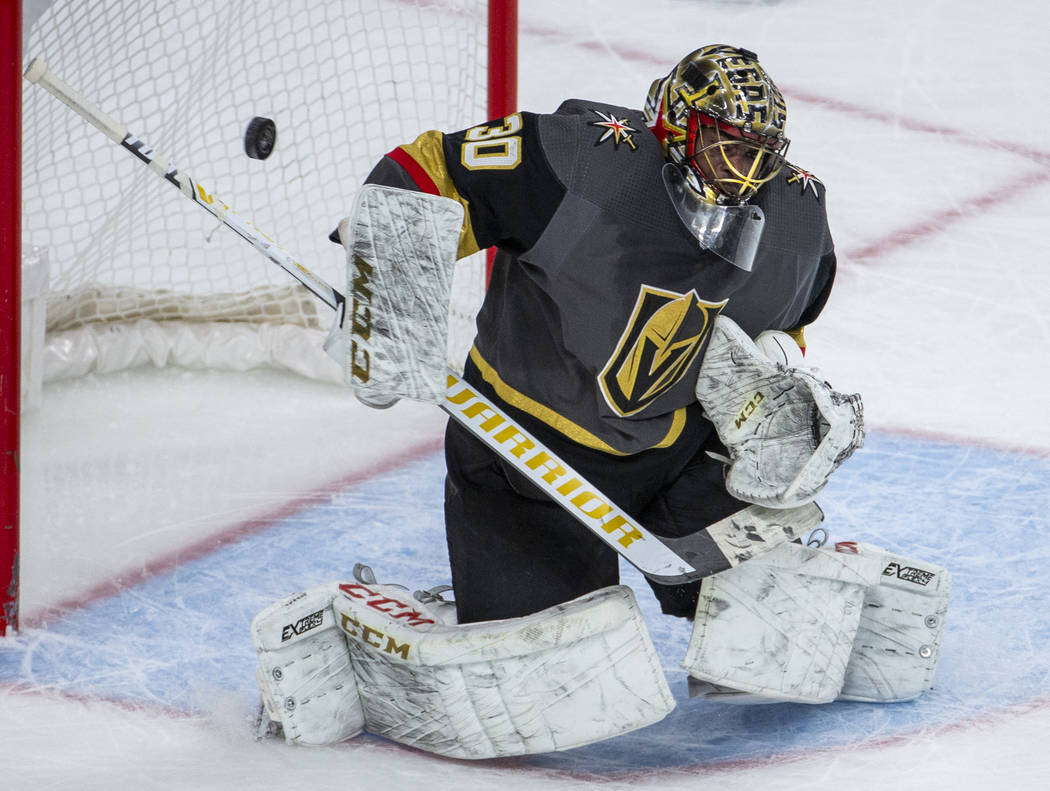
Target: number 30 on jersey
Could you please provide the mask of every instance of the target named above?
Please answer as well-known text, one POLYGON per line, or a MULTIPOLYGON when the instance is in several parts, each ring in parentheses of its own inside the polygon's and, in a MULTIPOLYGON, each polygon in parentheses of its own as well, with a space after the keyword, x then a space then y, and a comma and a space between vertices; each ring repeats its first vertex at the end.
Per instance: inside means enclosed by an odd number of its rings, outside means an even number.
POLYGON ((522 128, 522 119, 520 113, 506 117, 501 123, 474 127, 466 131, 461 151, 461 164, 469 170, 512 170, 521 164, 522 140, 519 134, 522 128))

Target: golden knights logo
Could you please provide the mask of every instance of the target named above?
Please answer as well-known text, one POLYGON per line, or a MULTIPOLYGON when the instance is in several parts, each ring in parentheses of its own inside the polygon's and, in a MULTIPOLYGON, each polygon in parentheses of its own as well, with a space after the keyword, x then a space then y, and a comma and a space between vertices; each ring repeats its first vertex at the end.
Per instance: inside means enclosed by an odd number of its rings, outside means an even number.
POLYGON ((599 375, 599 383, 608 405, 621 416, 630 416, 643 410, 682 379, 699 353, 715 318, 728 301, 712 303, 701 300, 694 289, 682 294, 642 285, 631 317, 616 350, 599 375))
POLYGON ((631 134, 639 130, 637 130, 628 125, 627 119, 618 119, 612 114, 607 114, 595 109, 591 110, 603 120, 591 122, 591 125, 604 130, 594 145, 597 146, 612 138, 614 148, 618 149, 621 142, 625 143, 631 150, 636 150, 637 146, 631 134))
POLYGON ((812 190, 814 195, 819 198, 820 194, 817 189, 817 185, 824 189, 823 182, 811 173, 790 163, 785 163, 790 173, 786 180, 788 184, 800 184, 802 192, 805 193, 808 188, 812 190))

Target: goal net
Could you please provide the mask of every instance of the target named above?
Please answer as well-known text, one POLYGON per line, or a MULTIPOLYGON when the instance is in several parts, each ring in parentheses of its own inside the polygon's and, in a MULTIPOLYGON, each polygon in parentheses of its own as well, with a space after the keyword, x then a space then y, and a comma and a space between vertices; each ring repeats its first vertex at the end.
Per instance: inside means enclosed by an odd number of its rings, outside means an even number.
MULTIPOLYGON (((342 288, 343 250, 327 239, 373 164, 392 147, 427 129, 453 130, 486 119, 486 6, 477 0, 358 0, 350 4, 319 0, 193 0, 174 4, 165 0, 54 1, 36 18, 25 46, 25 57, 41 57, 55 72, 181 168, 324 279, 342 288), (277 130, 276 148, 265 161, 246 156, 245 127, 256 115, 274 120, 277 130)), ((252 249, 44 91, 26 84, 23 89, 23 243, 28 263, 46 269, 46 330, 43 375, 57 378, 188 355, 185 344, 165 343, 165 324, 179 322, 236 324, 228 332, 268 327, 260 352, 267 363, 321 378, 339 376, 314 343, 289 342, 294 327, 322 333, 331 322, 330 310, 252 249)), ((450 361, 459 359, 472 338, 473 316, 484 287, 484 263, 474 258, 457 271, 450 361)), ((213 366, 245 366, 245 359, 222 360, 220 342, 194 352, 213 366)))
MULTIPOLYGON (((372 166, 390 149, 428 129, 455 130, 510 112, 489 84, 503 54, 493 51, 491 29, 514 0, 179 0, 24 0, 23 65, 38 57, 60 76, 322 278, 342 290, 345 266, 343 248, 328 240, 372 166), (255 116, 274 120, 277 144, 267 159, 250 158, 245 152, 245 129, 255 116)), ((339 381, 339 366, 320 349, 333 318, 329 309, 276 266, 42 89, 22 81, 22 407, 35 405, 40 383, 149 365, 242 370, 255 366, 290 370, 315 380, 339 381)), ((474 335, 474 317, 485 290, 485 260, 483 253, 459 263, 453 287, 449 365, 459 366, 474 335)))

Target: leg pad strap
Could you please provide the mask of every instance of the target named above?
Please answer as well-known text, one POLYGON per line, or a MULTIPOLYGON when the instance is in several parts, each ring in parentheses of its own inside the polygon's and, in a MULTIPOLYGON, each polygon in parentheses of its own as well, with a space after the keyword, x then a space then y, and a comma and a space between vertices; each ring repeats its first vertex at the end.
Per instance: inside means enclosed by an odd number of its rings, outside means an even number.
POLYGON ((913 699, 932 686, 939 655, 951 586, 951 575, 947 570, 937 565, 912 559, 865 544, 857 544, 858 551, 880 558, 882 573, 880 583, 866 591, 859 625, 839 699, 879 702, 895 702, 913 699))
POLYGON ((349 738, 361 732, 365 722, 345 635, 338 627, 332 603, 338 594, 337 584, 328 583, 282 599, 258 614, 251 623, 252 638, 258 654, 259 664, 256 676, 270 720, 281 723, 286 741, 296 744, 317 745, 333 743, 349 738))

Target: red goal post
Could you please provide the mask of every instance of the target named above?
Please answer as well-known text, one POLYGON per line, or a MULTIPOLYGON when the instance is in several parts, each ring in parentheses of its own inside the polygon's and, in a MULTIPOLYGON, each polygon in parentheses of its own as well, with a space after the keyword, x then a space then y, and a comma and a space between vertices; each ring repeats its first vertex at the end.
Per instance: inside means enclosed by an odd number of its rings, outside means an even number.
POLYGON ((21 86, 21 2, 0 1, 0 52, 4 52, 0 85, 0 138, 10 142, 0 146, 0 191, 5 197, 0 210, 0 312, 0 430, 3 445, 0 460, 0 636, 18 627, 19 471, 20 369, 19 365, 21 326, 20 298, 21 288, 20 190, 21 86))
MULTIPOLYGON (((323 334, 327 311, 286 278, 177 194, 138 166, 68 109, 21 79, 29 58, 42 57, 55 71, 156 145, 308 265, 339 284, 329 265, 340 257, 325 238, 373 162, 394 145, 428 129, 456 129, 516 111, 517 0, 362 0, 349 6, 320 0, 289 4, 284 0, 108 0, 96 4, 72 0, 29 3, 0 0, 4 59, 0 90, 0 188, 9 196, 0 215, 0 324, 3 456, 0 465, 0 636, 19 625, 19 417, 33 400, 32 376, 39 377, 46 357, 49 377, 112 370, 102 352, 55 375, 51 357, 36 350, 22 359, 32 328, 19 340, 30 314, 50 339, 64 335, 94 343, 118 325, 125 337, 144 324, 209 323, 218 327, 263 325, 323 334), (264 162, 244 156, 243 132, 252 116, 273 117, 278 127, 275 153, 264 162), (30 283, 45 285, 30 295, 30 283)), ((472 309, 486 279, 483 261, 464 265, 459 322, 472 332, 472 309)))

